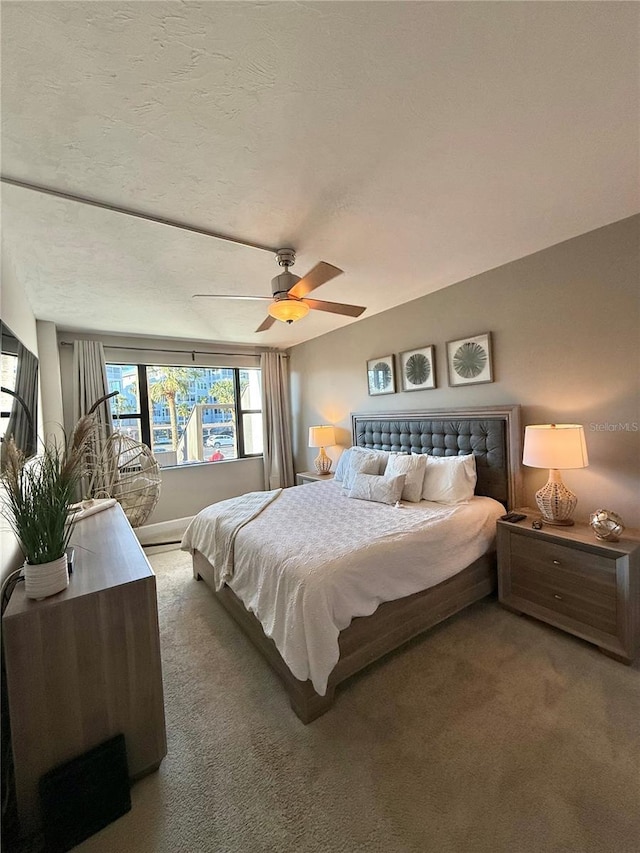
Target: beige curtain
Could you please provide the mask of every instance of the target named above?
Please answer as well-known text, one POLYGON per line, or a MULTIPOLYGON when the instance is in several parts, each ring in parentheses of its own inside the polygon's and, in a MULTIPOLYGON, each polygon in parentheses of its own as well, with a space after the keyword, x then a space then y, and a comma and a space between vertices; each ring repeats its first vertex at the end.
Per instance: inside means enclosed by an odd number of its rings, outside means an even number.
POLYGON ((280 352, 266 352, 261 355, 261 369, 263 400, 264 485, 267 490, 295 485, 291 432, 291 411, 289 385, 288 357, 280 352))
MULTIPOLYGON (((103 344, 97 341, 73 340, 73 406, 74 424, 84 415, 88 413, 97 400, 109 393, 103 344)), ((98 426, 95 437, 91 440, 87 455, 87 463, 90 475, 82 481, 83 498, 102 496, 109 493, 109 484, 112 478, 111 468, 113 463, 108 440, 113 431, 113 424, 109 399, 96 408, 95 417, 98 426)))

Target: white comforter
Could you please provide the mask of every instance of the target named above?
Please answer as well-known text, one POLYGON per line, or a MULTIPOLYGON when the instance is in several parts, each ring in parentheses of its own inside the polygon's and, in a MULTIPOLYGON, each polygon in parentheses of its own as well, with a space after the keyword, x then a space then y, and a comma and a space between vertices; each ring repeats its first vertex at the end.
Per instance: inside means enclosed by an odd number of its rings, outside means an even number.
MULTIPOLYGON (((467 503, 445 506, 425 501, 416 504, 404 503, 399 507, 346 498, 337 482, 318 482, 285 490, 236 533, 233 568, 225 573, 224 581, 260 621, 267 636, 272 638, 291 672, 300 680, 310 679, 317 693, 324 696, 329 676, 339 657, 338 634, 357 616, 371 615, 382 601, 394 600, 433 586, 458 572, 487 551, 495 535, 495 521, 505 510, 498 502, 486 497, 475 497, 467 503)), ((215 567, 218 587, 223 581, 219 568, 215 565, 216 547, 213 522, 220 512, 228 512, 228 504, 244 500, 240 497, 212 505, 197 515, 185 532, 181 548, 200 551, 215 567)))

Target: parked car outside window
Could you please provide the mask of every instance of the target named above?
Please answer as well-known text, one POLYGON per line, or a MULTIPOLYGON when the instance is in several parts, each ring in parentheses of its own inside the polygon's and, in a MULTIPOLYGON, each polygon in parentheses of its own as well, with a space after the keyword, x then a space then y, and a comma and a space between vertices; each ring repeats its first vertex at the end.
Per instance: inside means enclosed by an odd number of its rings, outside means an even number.
POLYGON ((228 432, 223 434, 215 434, 208 437, 205 443, 207 447, 211 447, 218 448, 224 446, 234 446, 235 442, 234 436, 228 432))

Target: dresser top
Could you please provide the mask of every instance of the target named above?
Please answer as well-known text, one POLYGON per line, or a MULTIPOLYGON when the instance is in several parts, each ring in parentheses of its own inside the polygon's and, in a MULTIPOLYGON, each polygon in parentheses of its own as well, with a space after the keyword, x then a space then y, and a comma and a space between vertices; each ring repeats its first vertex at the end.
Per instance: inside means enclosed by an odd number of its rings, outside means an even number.
POLYGON ((27 599, 24 590, 24 584, 20 583, 16 586, 2 618, 6 619, 42 608, 54 607, 63 602, 153 576, 153 572, 139 542, 120 505, 115 505, 76 522, 69 546, 74 548, 74 567, 67 590, 41 600, 27 599))

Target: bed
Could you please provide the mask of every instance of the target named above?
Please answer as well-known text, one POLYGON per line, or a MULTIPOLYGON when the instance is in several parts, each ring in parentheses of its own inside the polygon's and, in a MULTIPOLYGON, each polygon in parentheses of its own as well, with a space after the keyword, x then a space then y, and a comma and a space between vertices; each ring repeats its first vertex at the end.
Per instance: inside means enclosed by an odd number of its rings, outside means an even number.
POLYGON ((330 709, 339 683, 412 638, 491 593, 496 587, 494 539, 495 519, 502 507, 511 508, 520 504, 520 413, 518 405, 461 410, 352 414, 352 443, 355 447, 406 454, 427 454, 434 457, 474 455, 477 475, 476 498, 452 509, 423 502, 391 508, 345 499, 337 482, 314 483, 274 493, 258 493, 209 507, 194 520, 182 543, 193 554, 194 577, 204 581, 281 677, 294 712, 306 724, 330 709), (298 595, 297 561, 306 549, 306 561, 315 560, 329 578, 347 574, 352 587, 362 590, 369 596, 364 604, 346 603, 344 588, 326 593, 327 584, 315 591, 315 563, 304 583, 304 597, 298 595), (235 528, 228 567, 213 551, 214 534, 206 513, 222 516, 224 504, 239 503, 247 518, 235 528), (280 622, 261 604, 271 577, 278 574, 269 593, 280 622), (375 546, 366 544, 364 512, 376 527, 375 546), (342 543, 339 558, 333 561, 322 537, 342 543), (346 526, 353 530, 353 543, 341 540, 338 531, 346 526), (449 550, 438 531, 449 525, 449 550), (436 541, 431 544, 423 537, 426 526, 436 541), (399 575, 396 563, 406 566, 406 576, 399 575), (422 512, 431 513, 428 524, 421 523, 422 512), (419 580, 424 562, 424 573, 432 572, 428 580, 419 580), (295 619, 293 602, 300 611, 300 620, 295 619), (324 643, 328 653, 316 652, 324 643), (286 544, 282 526, 289 529, 286 544), (423 553, 438 555, 430 561, 423 553), (385 559, 390 571, 385 577, 385 559), (437 516, 439 527, 430 521, 437 516))

